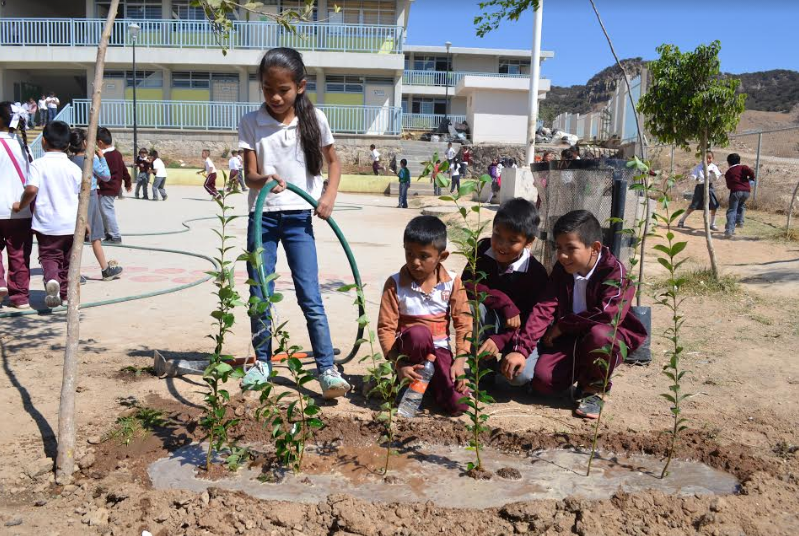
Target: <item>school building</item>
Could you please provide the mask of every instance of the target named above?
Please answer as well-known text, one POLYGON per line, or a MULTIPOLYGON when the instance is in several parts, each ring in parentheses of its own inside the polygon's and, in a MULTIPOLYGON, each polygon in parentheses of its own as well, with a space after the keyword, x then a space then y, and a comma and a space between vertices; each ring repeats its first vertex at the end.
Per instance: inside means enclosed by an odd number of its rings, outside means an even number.
MULTIPOLYGON (((191 0, 121 0, 107 55, 103 85, 102 124, 115 128, 132 128, 134 83, 137 101, 137 127, 147 129, 236 130, 239 118, 263 102, 255 67, 266 49, 286 45, 301 50, 309 73, 308 90, 311 99, 327 114, 334 132, 354 135, 397 136, 404 130, 429 130, 437 127, 445 117, 471 125, 473 142, 525 143, 531 51, 435 46, 407 45, 408 19, 413 0, 335 0, 316 0, 311 22, 297 23, 295 33, 265 17, 239 12, 228 37, 223 38, 206 19, 202 9, 191 7, 191 0), (136 66, 135 79, 133 70, 134 42, 136 66), (228 48, 223 55, 220 41, 228 48)), ((78 125, 87 124, 97 46, 110 5, 110 0, 6 0, 0 3, 0 91, 3 99, 21 100, 54 90, 62 105, 61 118, 78 125)), ((304 0, 266 0, 264 9, 274 13, 303 8, 304 0)), ((541 79, 539 98, 545 98, 550 81, 541 79)), ((542 60, 554 57, 552 52, 543 52, 542 60)))

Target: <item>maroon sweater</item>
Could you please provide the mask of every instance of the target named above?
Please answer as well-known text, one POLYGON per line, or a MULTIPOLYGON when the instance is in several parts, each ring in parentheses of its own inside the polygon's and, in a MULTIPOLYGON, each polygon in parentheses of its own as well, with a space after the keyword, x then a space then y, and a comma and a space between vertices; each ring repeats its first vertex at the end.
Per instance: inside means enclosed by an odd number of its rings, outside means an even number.
MULTIPOLYGON (((531 255, 525 271, 505 273, 501 270, 497 261, 487 255, 490 245, 490 239, 480 240, 478 247, 477 272, 486 275, 476 287, 478 292, 486 293, 487 297, 484 304, 487 308, 499 311, 506 319, 521 315, 522 326, 547 285, 548 276, 546 270, 540 262, 531 255)), ((521 330, 506 330, 490 337, 501 351, 517 351, 521 330)), ((461 278, 471 300, 474 296, 474 278, 467 265, 461 278)))
POLYGON ((619 287, 605 284, 608 280, 622 282, 626 270, 621 262, 616 259, 607 247, 603 247, 600 260, 587 284, 586 299, 587 310, 575 315, 572 309, 574 286, 574 276, 567 273, 559 263, 555 265, 549 279, 549 284, 524 325, 519 352, 529 355, 536 347, 554 319, 564 335, 579 335, 587 333, 596 325, 609 325, 621 307, 622 312, 618 335, 626 344, 630 352, 638 348, 645 340, 647 336, 646 329, 630 310, 636 290, 630 285, 623 294, 619 287))
POLYGON ((113 151, 109 151, 104 153, 110 172, 111 179, 106 182, 98 182, 98 195, 105 196, 118 196, 123 181, 128 190, 131 186, 131 178, 122 156, 118 150, 114 149, 113 151))
POLYGON ((751 190, 749 180, 755 180, 755 174, 753 170, 747 166, 738 164, 729 168, 725 174, 725 178, 728 189, 732 192, 741 191, 750 192, 751 190))

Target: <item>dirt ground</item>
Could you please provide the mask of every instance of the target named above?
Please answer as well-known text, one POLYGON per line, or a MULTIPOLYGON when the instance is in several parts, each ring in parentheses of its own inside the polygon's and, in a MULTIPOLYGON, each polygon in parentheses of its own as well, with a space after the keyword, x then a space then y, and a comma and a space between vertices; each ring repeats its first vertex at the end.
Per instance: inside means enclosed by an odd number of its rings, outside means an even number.
MULTIPOLYGON (((0 343, 3 371, 0 375, 0 460, 0 533, 47 535, 97 534, 132 535, 220 534, 315 535, 513 534, 650 535, 799 535, 799 418, 799 362, 794 358, 799 342, 799 243, 775 238, 776 216, 751 212, 736 241, 714 241, 723 272, 737 277, 741 288, 727 294, 705 293, 699 284, 685 302, 685 392, 695 394, 684 406, 689 425, 678 454, 731 473, 741 481, 739 494, 724 497, 668 496, 658 492, 618 493, 608 500, 588 501, 580 498, 516 503, 482 511, 440 508, 432 504, 374 504, 336 493, 315 505, 264 501, 214 488, 206 493, 151 489, 146 465, 181 446, 204 437, 197 424, 205 385, 196 376, 161 380, 147 372, 155 348, 172 357, 192 357, 210 351, 211 284, 206 283, 175 293, 82 311, 80 370, 77 399, 79 471, 72 486, 55 486, 50 475, 54 453, 65 328, 63 314, 0 319, 0 343), (124 445, 109 435, 119 417, 130 414, 133 405, 162 411, 168 422, 124 445)), ((661 373, 665 341, 653 336, 654 363, 647 367, 621 366, 607 405, 600 444, 604 452, 664 454, 670 413, 659 393, 667 392, 667 380, 661 373)), ((382 282, 402 264, 401 237, 405 223, 419 212, 423 201, 406 211, 394 209, 395 200, 383 197, 343 195, 338 199, 343 210, 335 216, 350 241, 366 283, 369 314, 375 319, 382 282)), ((489 444, 511 453, 588 444, 592 424, 574 418, 564 399, 523 396, 501 398, 491 409, 489 444)), ((195 279, 210 265, 202 259, 120 249, 111 254, 131 270, 114 284, 90 280, 83 290, 84 301, 148 292, 195 279)), ((175 188, 166 204, 125 199, 118 206, 123 233, 178 229, 183 219, 213 215, 214 205, 204 199, 200 188, 175 188)), ((332 233, 317 225, 320 275, 335 345, 346 352, 354 339, 356 315, 350 297, 334 291, 351 276, 332 233)), ((372 421, 374 405, 355 392, 346 399, 321 405, 328 425, 318 440, 367 445, 380 436, 372 421)), ((448 419, 433 412, 400 425, 400 439, 466 444, 465 419, 448 419)), ((201 221, 185 234, 125 238, 125 243, 213 254, 212 222, 201 221)), ((687 222, 694 228, 679 232, 689 242, 687 271, 707 265, 698 213, 687 222)), ((307 343, 290 281, 283 278, 277 286, 288 295, 282 313, 301 345, 307 343)), ((237 356, 249 353, 246 315, 241 311, 228 349, 237 356)), ((366 367, 354 361, 344 365, 344 373, 358 386, 366 367)), ((649 280, 655 285, 664 276, 650 249, 647 264, 649 280)), ((252 412, 252 402, 240 398, 231 382, 236 415, 252 412)), ((654 309, 654 334, 661 333, 669 320, 665 311, 654 309)), ((246 440, 263 436, 262 429, 248 425, 235 430, 246 440)), ((246 221, 237 220, 232 233, 243 246, 246 221)), ((237 272, 238 289, 246 294, 245 275, 237 272)), ((234 200, 238 213, 246 212, 244 198, 234 200)), ((651 289, 644 293, 644 304, 652 304, 651 289)), ((277 272, 287 275, 282 261, 277 272)))

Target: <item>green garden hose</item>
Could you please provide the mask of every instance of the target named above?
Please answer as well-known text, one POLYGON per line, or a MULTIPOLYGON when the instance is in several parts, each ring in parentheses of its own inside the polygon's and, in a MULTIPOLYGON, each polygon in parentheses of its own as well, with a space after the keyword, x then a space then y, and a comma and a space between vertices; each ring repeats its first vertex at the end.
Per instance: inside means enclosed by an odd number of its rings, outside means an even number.
MULTIPOLYGON (((279 183, 273 180, 267 183, 260 191, 254 208, 253 229, 255 247, 256 251, 263 248, 262 231, 262 219, 264 206, 267 194, 279 183)), ((361 277, 352 251, 341 230, 331 216, 327 222, 337 237, 347 257, 355 283, 358 287, 362 288, 361 277)), ((353 359, 358 352, 364 332, 364 326, 359 322, 355 342, 349 354, 342 358, 335 359, 335 364, 344 364, 353 359)), ((267 276, 261 261, 258 265, 256 277, 263 296, 269 296, 267 276)), ((314 209, 318 207, 318 202, 305 191, 290 183, 286 183, 288 190, 298 195, 311 205, 314 209)), ((358 316, 359 320, 366 313, 362 303, 358 302, 358 316)))

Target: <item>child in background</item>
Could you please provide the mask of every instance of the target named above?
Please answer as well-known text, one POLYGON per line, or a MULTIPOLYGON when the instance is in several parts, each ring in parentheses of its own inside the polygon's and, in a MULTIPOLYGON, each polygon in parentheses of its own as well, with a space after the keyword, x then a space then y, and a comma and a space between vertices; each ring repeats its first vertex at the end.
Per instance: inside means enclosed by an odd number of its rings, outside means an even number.
POLYGON ((247 190, 242 173, 241 174, 242 166, 241 161, 239 158, 237 149, 231 152, 231 157, 228 163, 230 175, 228 181, 227 191, 233 191, 234 187, 238 185, 241 189, 241 191, 246 192, 247 190))
POLYGON ((45 305, 51 308, 67 304, 67 279, 78 207, 78 196, 81 184, 81 169, 67 158, 66 152, 70 139, 70 127, 62 121, 52 121, 43 130, 43 148, 46 154, 32 163, 30 176, 21 199, 13 205, 13 212, 19 213, 28 207, 35 198, 36 206, 33 215, 32 228, 36 235, 39 252, 39 260, 44 276, 46 294, 45 305))
POLYGON ((167 194, 165 190, 165 183, 167 176, 167 172, 166 167, 162 159, 160 159, 158 152, 154 149, 150 151, 150 156, 154 177, 152 187, 152 200, 157 201, 160 194, 162 200, 167 201, 167 194))
POLYGON ((447 149, 445 153, 446 158, 449 163, 451 171, 453 168, 454 160, 457 153, 453 147, 452 142, 448 142, 447 149))
POLYGON ((492 202, 494 194, 498 193, 500 190, 500 168, 499 159, 495 157, 492 161, 488 168, 488 173, 491 179, 490 191, 488 201, 489 205, 492 202))
POLYGON ((725 231, 725 238, 733 238, 736 227, 743 227, 745 212, 745 204, 750 195, 751 189, 751 185, 750 181, 756 181, 755 172, 747 166, 740 164, 741 158, 737 153, 733 153, 727 156, 727 162, 730 167, 725 174, 725 178, 727 186, 730 192, 728 209, 726 215, 727 220, 725 231))
POLYGON ((407 160, 403 158, 400 162, 400 168, 397 173, 399 181, 399 199, 397 208, 408 208, 407 195, 410 185, 411 178, 409 169, 407 167, 407 160))
POLYGON ((435 370, 429 386, 437 403, 449 414, 460 414, 468 408, 458 401, 468 393, 464 381, 457 379, 464 374, 465 355, 469 350, 469 339, 472 327, 472 317, 460 277, 446 270, 442 263, 448 258, 446 225, 435 216, 418 216, 409 222, 404 231, 405 264, 399 272, 389 277, 384 286, 379 313, 377 333, 383 352, 387 359, 395 362, 399 378, 417 382, 420 378, 418 371, 423 368, 425 361, 433 361, 435 370), (449 330, 450 319, 455 327, 456 357, 451 353, 449 330))
MULTIPOLYGON (((548 277, 546 269, 529 251, 538 231, 540 219, 536 206, 522 198, 514 198, 503 203, 494 218, 491 237, 483 239, 478 243, 477 273, 485 274, 482 280, 475 284, 475 277, 468 265, 461 276, 471 301, 476 292, 485 293, 487 297, 480 310, 481 325, 488 327, 486 337, 481 342, 479 353, 487 352, 500 360, 491 360, 490 366, 495 372, 505 365, 505 356, 513 352, 518 352, 520 347, 520 331, 547 285, 548 277)), ((526 385, 532 380, 538 355, 534 347, 527 357, 525 366, 519 375, 511 378, 510 383, 516 386, 526 385)))
POLYGON ((460 188, 461 170, 461 162, 457 156, 453 158, 450 169, 451 173, 451 181, 450 194, 460 188))
POLYGON ((201 154, 204 161, 204 169, 197 172, 197 174, 203 174, 206 178, 204 185, 205 190, 215 199, 220 195, 216 188, 215 184, 217 176, 216 169, 214 164, 210 157, 210 150, 204 149, 201 154))
POLYGON ((379 175, 380 167, 380 154, 377 150, 375 145, 373 143, 370 147, 370 156, 372 163, 373 175, 379 175))
MULTIPOLYGON (((335 368, 333 347, 319 283, 319 270, 313 230, 313 215, 306 202, 299 196, 286 190, 288 182, 304 190, 319 202, 314 214, 326 221, 333 211, 341 176, 341 166, 334 147, 334 140, 325 114, 315 108, 306 93, 307 76, 300 52, 290 48, 273 48, 266 53, 258 66, 257 73, 265 101, 259 109, 242 117, 239 129, 239 147, 244 150, 246 180, 249 190, 248 250, 254 251, 255 204, 260 190, 268 182, 275 180, 279 184, 267 195, 262 216, 263 265, 267 275, 275 272, 278 243, 282 243, 291 273, 298 302, 305 316, 323 395, 327 399, 343 396, 351 388, 335 368), (325 159, 328 165, 328 181, 324 191, 321 173, 325 159)), ((252 342, 257 361, 242 380, 242 389, 249 389, 269 380, 271 356, 271 310, 251 315, 252 342)), ((250 286, 250 296, 263 299, 261 287, 250 286)), ((248 274, 251 279, 257 279, 255 267, 248 263, 248 274)), ((269 285, 269 292, 274 292, 274 280, 269 285)))
MULTIPOLYGON (((96 146, 93 161, 93 171, 90 190, 89 206, 87 216, 87 233, 93 252, 100 267, 102 279, 106 281, 118 279, 123 269, 113 261, 107 263, 101 241, 104 236, 104 231, 98 196, 98 182, 108 182, 111 178, 107 162, 100 149, 96 146)), ((70 160, 82 170, 85 158, 86 142, 86 131, 82 129, 75 129, 71 132, 70 139, 69 152, 71 153, 70 160)))
POLYGON ((130 175, 121 153, 115 149, 110 131, 106 128, 100 126, 97 133, 97 144, 105 157, 112 178, 107 182, 98 182, 98 196, 100 203, 100 209, 105 231, 105 241, 109 243, 121 243, 122 241, 115 211, 115 199, 121 193, 123 182, 126 191, 130 192, 132 188, 130 175))
POLYGON ((143 189, 143 199, 148 200, 149 177, 152 170, 152 165, 149 159, 147 149, 142 147, 140 150, 135 162, 137 170, 137 178, 135 192, 135 198, 139 199, 140 190, 143 189))
POLYGON ((461 154, 463 165, 463 169, 461 175, 462 178, 466 178, 468 174, 469 169, 472 164, 472 154, 471 149, 467 146, 463 146, 461 150, 461 154))
POLYGON ((622 360, 617 342, 610 356, 596 352, 611 343, 612 332, 611 323, 616 315, 620 314, 617 338, 625 343, 630 352, 635 351, 647 337, 646 329, 630 310, 635 294, 634 286, 624 284, 626 269, 601 242, 602 230, 599 221, 589 211, 577 210, 561 216, 553 227, 558 262, 553 269, 546 289, 525 323, 517 351, 506 356, 500 372, 511 381, 525 370, 528 358, 537 348, 539 356, 531 385, 534 390, 543 394, 553 394, 564 391, 577 384, 572 396, 576 402, 575 412, 578 417, 597 419, 602 402, 601 393, 607 368, 596 363, 600 359, 606 361, 609 375, 622 360))
MULTIPOLYGON (((689 207, 680 219, 677 226, 679 228, 684 228, 687 217, 696 210, 703 210, 704 206, 704 181, 705 181, 703 164, 699 163, 691 172, 690 176, 699 183, 695 187, 691 203, 689 207)), ((716 224, 716 212, 719 206, 714 187, 713 181, 719 179, 722 175, 718 167, 713 163, 714 159, 714 155, 712 151, 708 151, 706 155, 709 180, 709 207, 711 219, 710 225, 710 229, 714 231, 718 231, 716 224)))

